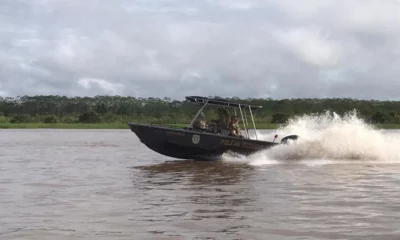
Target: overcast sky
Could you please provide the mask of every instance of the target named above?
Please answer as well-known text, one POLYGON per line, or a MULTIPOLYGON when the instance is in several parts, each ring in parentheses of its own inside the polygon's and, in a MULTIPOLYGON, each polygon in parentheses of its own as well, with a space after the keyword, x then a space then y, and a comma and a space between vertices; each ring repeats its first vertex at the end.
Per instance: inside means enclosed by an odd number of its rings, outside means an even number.
POLYGON ((188 95, 288 98, 307 97, 348 97, 370 99, 400 99, 400 1, 393 0, 225 0, 5 0, 0 0, 0 95, 7 96, 49 94, 58 94, 70 96, 119 95, 169 97, 180 99, 188 95))

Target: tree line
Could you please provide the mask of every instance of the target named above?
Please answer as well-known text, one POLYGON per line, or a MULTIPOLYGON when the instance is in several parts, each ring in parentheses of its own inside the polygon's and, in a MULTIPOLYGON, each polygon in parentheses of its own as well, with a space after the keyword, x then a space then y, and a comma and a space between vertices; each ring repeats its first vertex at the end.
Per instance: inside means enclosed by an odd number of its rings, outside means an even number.
MULTIPOLYGON (((176 124, 189 122, 200 106, 183 100, 177 100, 169 98, 157 98, 153 97, 143 98, 116 96, 72 97, 49 95, 35 96, 0 97, 0 115, 3 122, 20 123, 38 122, 51 123, 126 123, 132 121, 136 122, 176 124)), ((329 111, 342 115, 355 109, 360 118, 372 123, 385 123, 400 124, 400 101, 359 100, 350 98, 326 98, 322 99, 310 98, 285 99, 279 100, 268 98, 251 98, 241 99, 236 97, 222 99, 255 105, 260 105, 264 108, 252 112, 256 122, 271 123, 283 123, 292 117, 305 114, 322 113, 329 111)), ((215 118, 217 114, 216 109, 205 109, 206 118, 215 118)), ((214 98, 222 98, 217 96, 208 96, 214 98)))

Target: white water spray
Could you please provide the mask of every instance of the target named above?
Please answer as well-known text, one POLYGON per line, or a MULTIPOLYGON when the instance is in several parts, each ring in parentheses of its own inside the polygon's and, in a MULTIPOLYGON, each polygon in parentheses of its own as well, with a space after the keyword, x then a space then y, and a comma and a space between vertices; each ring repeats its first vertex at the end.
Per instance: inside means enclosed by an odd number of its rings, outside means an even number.
POLYGON ((275 134, 279 134, 277 141, 288 135, 295 134, 301 137, 295 142, 291 142, 286 145, 280 145, 267 150, 262 151, 248 157, 234 157, 227 155, 223 158, 228 161, 244 161, 254 165, 292 163, 303 163, 324 164, 330 163, 371 162, 400 163, 400 134, 392 134, 386 133, 382 130, 378 130, 357 117, 356 112, 351 112, 341 117, 335 113, 327 112, 325 114, 319 115, 308 115, 291 119, 287 126, 269 134, 262 134, 258 132, 259 139, 272 141, 275 134))

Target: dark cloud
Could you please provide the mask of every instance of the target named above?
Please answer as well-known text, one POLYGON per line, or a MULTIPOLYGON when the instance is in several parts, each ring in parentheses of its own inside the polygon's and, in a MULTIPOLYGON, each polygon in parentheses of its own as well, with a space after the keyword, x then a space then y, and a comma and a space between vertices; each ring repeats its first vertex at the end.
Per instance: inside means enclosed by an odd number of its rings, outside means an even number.
POLYGON ((396 91, 400 86, 398 65, 400 49, 400 19, 396 11, 399 6, 399 1, 369 1, 361 3, 354 0, 325 1, 301 0, 273 1, 269 0, 204 0, 194 1, 172 0, 117 0, 113 1, 77 0, 5 0, 0 7, 0 95, 8 96, 44 94, 86 95, 111 94, 181 98, 186 95, 209 95, 251 97, 291 98, 300 97, 346 97, 392 99, 399 98, 396 91))

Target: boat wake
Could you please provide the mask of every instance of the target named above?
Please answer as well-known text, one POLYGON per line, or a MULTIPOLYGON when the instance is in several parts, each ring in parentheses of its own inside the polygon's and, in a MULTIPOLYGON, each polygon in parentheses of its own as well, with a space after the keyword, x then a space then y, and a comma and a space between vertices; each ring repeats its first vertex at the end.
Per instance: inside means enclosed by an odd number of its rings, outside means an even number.
MULTIPOLYGON (((281 128, 266 134, 258 132, 259 139, 268 140, 273 140, 275 133, 282 137, 295 133, 301 137, 295 142, 290 142, 286 145, 280 145, 267 150, 262 151, 248 157, 240 156, 232 156, 228 154, 223 156, 224 161, 245 162, 254 165, 291 163, 319 164, 369 162, 374 163, 400 163, 400 152, 398 148, 400 145, 400 134, 391 133, 387 131, 377 129, 358 118, 356 112, 350 112, 342 117, 334 113, 329 112, 319 115, 308 115, 291 119, 286 127, 281 128)), ((275 141, 280 141, 279 137, 275 141)))

